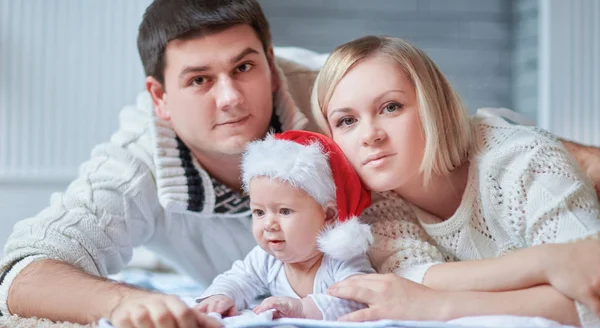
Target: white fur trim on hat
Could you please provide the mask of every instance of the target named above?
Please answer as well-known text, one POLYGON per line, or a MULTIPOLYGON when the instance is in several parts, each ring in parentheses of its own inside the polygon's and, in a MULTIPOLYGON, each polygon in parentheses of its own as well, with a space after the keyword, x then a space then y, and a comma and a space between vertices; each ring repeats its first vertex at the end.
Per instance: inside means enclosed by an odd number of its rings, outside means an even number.
POLYGON ((360 222, 358 217, 354 216, 342 222, 337 221, 331 225, 326 227, 320 234, 317 239, 319 248, 323 253, 335 259, 342 261, 347 261, 359 255, 365 254, 372 243, 374 239, 369 225, 360 222))
POLYGON ((242 177, 244 188, 248 192, 251 178, 263 176, 273 179, 279 179, 288 183, 294 187, 304 190, 320 204, 325 206, 330 202, 336 202, 336 189, 328 159, 327 154, 323 153, 322 147, 316 142, 309 145, 303 145, 293 141, 277 139, 271 133, 264 140, 253 142, 248 145, 242 161, 242 177))

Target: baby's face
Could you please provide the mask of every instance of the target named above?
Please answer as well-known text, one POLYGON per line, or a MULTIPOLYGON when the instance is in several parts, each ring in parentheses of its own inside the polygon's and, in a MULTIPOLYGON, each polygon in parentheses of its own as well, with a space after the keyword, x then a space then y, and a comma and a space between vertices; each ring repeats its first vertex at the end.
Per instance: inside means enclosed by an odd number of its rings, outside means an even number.
POLYGON ((317 247, 317 236, 323 227, 326 219, 326 212, 321 205, 305 192, 286 183, 278 180, 262 177, 258 177, 251 180, 249 187, 250 203, 253 220, 253 233, 257 242, 264 250, 286 263, 297 263, 308 260, 321 254, 317 247))

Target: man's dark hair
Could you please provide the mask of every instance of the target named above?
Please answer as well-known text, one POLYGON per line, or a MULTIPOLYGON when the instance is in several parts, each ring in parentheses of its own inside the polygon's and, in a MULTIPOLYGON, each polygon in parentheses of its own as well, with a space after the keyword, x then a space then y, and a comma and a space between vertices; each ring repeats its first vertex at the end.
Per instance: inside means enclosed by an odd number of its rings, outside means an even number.
POLYGON ((259 5, 256 0, 155 0, 146 10, 139 28, 137 43, 138 49, 146 76, 152 76, 164 85, 165 49, 168 42, 175 39, 185 40, 221 31, 238 24, 247 24, 254 29, 262 43, 265 54, 271 45, 271 36, 268 23, 259 5))

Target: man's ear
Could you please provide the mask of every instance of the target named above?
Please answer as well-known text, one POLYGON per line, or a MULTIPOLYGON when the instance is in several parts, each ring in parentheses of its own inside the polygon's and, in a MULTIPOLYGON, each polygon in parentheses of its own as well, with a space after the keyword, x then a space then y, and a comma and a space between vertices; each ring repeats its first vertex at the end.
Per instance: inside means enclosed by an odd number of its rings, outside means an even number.
POLYGON ((267 59, 271 73, 272 87, 272 91, 273 93, 277 91, 280 85, 280 81, 278 72, 276 67, 275 60, 274 52, 272 46, 270 46, 266 54, 267 58, 267 59))
POLYGON ((333 202, 329 202, 326 207, 325 213, 326 217, 325 221, 329 223, 330 222, 336 222, 338 219, 338 213, 337 204, 333 202))
POLYGON ((146 79, 146 90, 150 93, 153 103, 156 115, 160 118, 167 121, 171 119, 171 115, 167 108, 167 95, 162 84, 155 77, 149 76, 146 79))

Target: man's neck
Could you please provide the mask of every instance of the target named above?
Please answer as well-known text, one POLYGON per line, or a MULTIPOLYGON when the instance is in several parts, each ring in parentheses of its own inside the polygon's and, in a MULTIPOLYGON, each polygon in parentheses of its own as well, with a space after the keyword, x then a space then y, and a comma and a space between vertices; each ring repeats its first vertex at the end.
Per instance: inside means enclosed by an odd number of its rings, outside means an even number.
POLYGON ((221 182, 234 191, 241 192, 241 163, 242 155, 220 155, 212 156, 201 153, 197 151, 191 150, 193 155, 198 161, 205 171, 212 177, 221 182))
POLYGON ((452 217, 460 205, 468 182, 469 168, 469 162, 466 162, 460 167, 444 176, 437 175, 433 175, 428 185, 424 186, 421 176, 409 185, 395 191, 407 201, 425 211, 443 220, 452 217))

